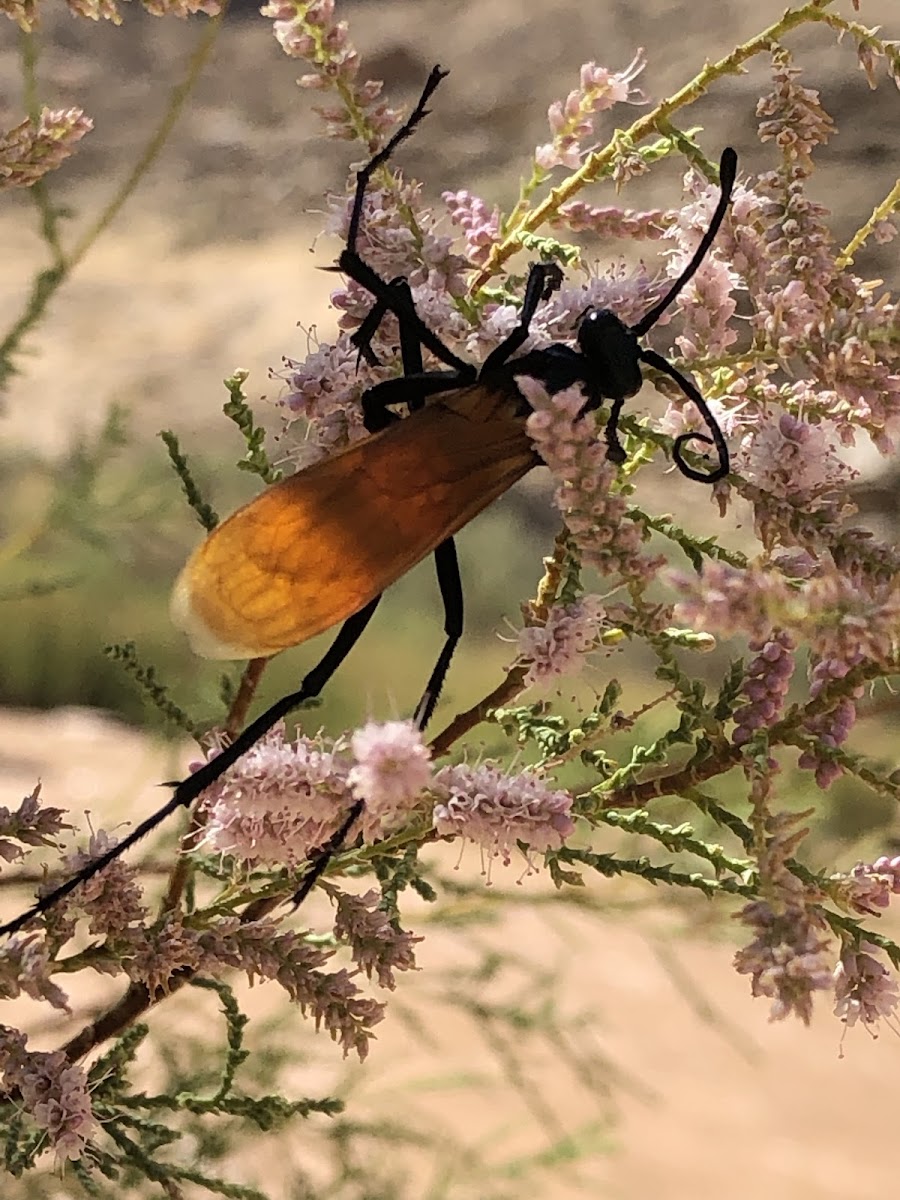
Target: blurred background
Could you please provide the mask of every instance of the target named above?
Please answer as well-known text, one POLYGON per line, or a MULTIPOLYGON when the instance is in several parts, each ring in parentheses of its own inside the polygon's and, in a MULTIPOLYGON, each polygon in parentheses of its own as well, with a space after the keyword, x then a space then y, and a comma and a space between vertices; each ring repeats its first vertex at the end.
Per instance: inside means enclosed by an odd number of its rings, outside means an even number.
MULTIPOLYGON (((26 338, 0 412, 0 587, 0 803, 13 807, 41 776, 46 798, 109 828, 159 803, 155 782, 181 773, 189 757, 104 645, 129 641, 197 720, 220 718, 220 670, 196 660, 167 623, 167 590, 198 534, 156 432, 174 429, 208 498, 222 514, 255 492, 256 480, 233 469, 244 443, 222 413, 224 378, 242 366, 256 415, 279 437, 282 384, 269 373, 336 330, 328 302, 335 245, 317 235, 326 192, 342 190, 356 147, 322 138, 311 95, 295 87, 301 67, 284 56, 254 8, 233 8, 224 21, 211 59, 164 148, 140 187, 53 301, 46 322, 26 338)), ((891 1034, 876 1044, 858 1029, 840 1046, 841 1027, 823 1011, 811 1029, 766 1023, 767 1009, 729 969, 734 935, 702 905, 649 905, 647 895, 618 884, 593 887, 587 915, 531 904, 510 870, 497 885, 493 927, 461 941, 452 919, 431 930, 423 911, 422 979, 398 992, 369 1067, 346 1083, 375 1114, 414 1096, 465 1143, 500 1137, 509 1195, 518 1195, 515 1164, 537 1158, 562 1130, 583 1130, 582 1154, 565 1174, 562 1151, 539 1183, 542 1196, 688 1197, 726 1188, 734 1200, 873 1196, 894 1181, 888 1108, 871 1103, 899 1051, 891 1034), (552 980, 566 1042, 548 1037, 506 1104, 510 1073, 482 1019, 435 1021, 434 980, 462 976, 498 946, 516 947, 518 987, 540 999, 552 980), (559 1055, 584 1067, 583 1091, 560 1082, 559 1055)), ((546 107, 577 84, 579 65, 590 58, 618 71, 644 46, 649 64, 639 83, 651 98, 661 98, 780 15, 780 0, 703 4, 642 0, 455 3, 451 0, 338 0, 369 79, 384 79, 391 104, 410 104, 434 62, 451 69, 423 132, 404 146, 401 166, 433 196, 464 187, 505 206, 515 197, 523 159, 546 135, 546 107)), ((47 182, 67 211, 66 240, 89 230, 161 120, 208 23, 154 18, 134 8, 119 29, 47 10, 37 71, 39 99, 53 107, 81 105, 96 123, 74 157, 47 182)), ((467 635, 449 679, 435 729, 493 687, 511 653, 503 640, 538 579, 557 527, 543 473, 536 472, 463 532, 459 542, 467 600, 467 635)), ((832 208, 836 240, 843 243, 892 186, 900 159, 900 99, 887 78, 871 92, 850 47, 819 27, 790 39, 806 86, 818 89, 839 130, 821 154, 813 194, 832 208)), ((362 642, 331 684, 313 721, 336 733, 366 717, 404 714, 417 698, 442 639, 433 568, 427 562, 391 591, 362 642)), ((797 773, 798 805, 816 802, 819 861, 841 867, 889 847, 895 814, 887 801, 839 781, 825 800, 797 773)), ((762 56, 689 110, 711 158, 731 143, 750 172, 767 161, 756 137, 755 99, 766 86, 768 60, 762 56)), ((21 316, 35 273, 48 263, 30 196, 5 192, 0 207, 0 324, 5 334, 21 316)), ((859 507, 882 536, 896 537, 897 491, 891 466, 860 450, 859 507)), ((0 31, 0 99, 8 128, 23 114, 22 50, 12 23, 0 31)), ((668 164, 630 187, 623 201, 631 207, 677 203, 681 172, 668 164)), ((322 640, 280 657, 266 676, 262 699, 287 691, 325 648, 322 640)), ((854 748, 881 757, 895 750, 896 715, 872 711, 856 730, 854 748)), ((676 495, 669 477, 655 508, 691 512, 692 530, 713 532, 718 518, 705 497, 676 495)), ((895 244, 868 249, 857 261, 862 276, 897 281, 895 244)), ((900 37, 896 2, 870 0, 859 17, 900 37)), ((637 704, 642 688, 640 656, 613 664, 637 704)), ((410 1172, 412 1196, 436 1161, 425 1151, 410 1172)), ((278 1195, 289 1195, 287 1150, 278 1195)), ((42 1030, 49 1046, 61 1040, 58 1027, 42 1030)), ((4 913, 22 906, 5 888, 4 913)), ((587 684, 602 689, 607 665, 587 684)), ((621 251, 597 244, 598 259, 621 251)), ((726 653, 708 665, 714 679, 726 653)))

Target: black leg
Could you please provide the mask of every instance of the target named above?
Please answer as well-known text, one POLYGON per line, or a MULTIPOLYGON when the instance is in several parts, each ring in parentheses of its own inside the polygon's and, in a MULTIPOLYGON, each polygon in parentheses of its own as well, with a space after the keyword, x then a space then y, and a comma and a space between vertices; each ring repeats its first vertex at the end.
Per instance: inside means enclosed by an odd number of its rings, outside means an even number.
POLYGON ((503 366, 521 347, 529 337, 530 325, 539 303, 560 287, 563 279, 561 268, 556 264, 535 263, 531 265, 527 282, 519 323, 501 344, 492 351, 481 368, 481 374, 486 375, 503 366))
POLYGON ((415 334, 418 339, 438 360, 454 370, 462 372, 470 367, 460 358, 421 320, 410 297, 392 287, 390 283, 382 278, 354 252, 345 249, 339 256, 336 268, 371 293, 380 304, 382 310, 392 311, 401 323, 407 325, 415 334))
POLYGON ((0 927, 0 936, 17 932, 31 920, 70 894, 76 887, 92 878, 154 829, 179 808, 190 806, 206 788, 213 783, 283 717, 302 703, 317 696, 358 640, 372 616, 381 597, 378 596, 363 609, 346 620, 332 645, 320 661, 304 678, 298 690, 280 699, 244 729, 230 745, 196 772, 175 785, 174 794, 166 804, 140 824, 118 844, 86 865, 82 870, 39 899, 35 905, 11 921, 0 927))
MULTIPOLYGON (((415 326, 401 319, 399 323, 400 348, 404 375, 374 385, 363 394, 361 401, 365 428, 370 432, 377 432, 387 427, 396 418, 388 410, 392 405, 406 404, 411 412, 422 408, 427 397, 451 390, 476 381, 478 372, 475 367, 462 362, 463 371, 453 370, 426 372, 423 368, 422 350, 415 326)), ((387 309, 377 302, 353 337, 362 352, 377 328, 373 314, 381 321, 387 309), (366 335, 357 342, 357 336, 364 331, 366 335)), ((412 295, 407 281, 401 277, 391 281, 390 286, 399 303, 413 305, 412 295)))
MULTIPOLYGON (((359 327, 350 337, 351 343, 358 349, 360 357, 364 359, 371 366, 378 366, 379 362, 371 347, 371 343, 377 331, 388 312, 393 310, 380 299, 373 306, 359 327)), ((411 305, 412 299, 408 283, 404 277, 400 276, 390 280, 389 287, 393 290, 402 290, 411 305)))
POLYGON ((627 456, 620 442, 618 430, 618 423, 625 400, 624 396, 612 400, 610 415, 605 428, 604 435, 607 447, 607 459, 615 464, 620 465, 626 461, 627 456))
POLYGON ((430 73, 417 104, 407 120, 380 151, 357 173, 357 186, 348 230, 347 249, 350 253, 355 253, 362 213, 364 198, 373 174, 390 159, 398 146, 413 133, 418 124, 429 114, 425 106, 433 93, 448 73, 436 65, 430 73))
POLYGON ((363 800, 358 800, 351 807, 344 821, 327 842, 311 854, 307 864, 307 871, 299 887, 290 900, 295 910, 307 897, 327 867, 332 858, 343 846, 354 824, 363 811, 364 805, 363 800))
POLYGON ((423 730, 429 722, 440 694, 454 653, 463 632, 464 608, 463 590, 454 539, 450 538, 438 546, 434 555, 438 581, 444 608, 444 630, 446 641, 414 714, 413 721, 418 729, 423 730))
POLYGON ((353 339, 365 358, 372 352, 368 343, 386 311, 391 311, 437 359, 456 371, 465 371, 468 365, 451 351, 424 323, 418 315, 408 290, 399 289, 379 276, 360 256, 356 248, 363 214, 365 195, 374 173, 389 160, 399 144, 411 134, 427 114, 426 104, 446 73, 436 66, 431 72, 416 107, 404 124, 378 153, 357 173, 357 184, 345 248, 339 256, 336 268, 375 296, 376 305, 353 339))

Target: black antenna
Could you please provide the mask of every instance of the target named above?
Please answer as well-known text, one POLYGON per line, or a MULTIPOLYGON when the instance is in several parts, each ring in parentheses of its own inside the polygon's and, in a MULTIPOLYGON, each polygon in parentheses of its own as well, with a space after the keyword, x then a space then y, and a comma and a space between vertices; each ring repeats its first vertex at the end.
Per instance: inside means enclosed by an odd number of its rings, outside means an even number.
MULTIPOLYGON (((730 470, 728 449, 720 428, 703 397, 691 380, 652 349, 640 348, 639 355, 642 360, 670 377, 699 410, 711 436, 695 431, 679 435, 673 444, 673 459, 683 475, 693 480, 706 483, 714 483, 726 477, 730 470), (688 464, 684 456, 684 449, 691 440, 715 447, 719 463, 709 472, 699 471, 688 464)), ((719 170, 721 191, 719 200, 709 225, 689 263, 665 295, 630 331, 636 337, 642 337, 651 329, 696 273, 715 239, 730 203, 736 177, 737 155, 733 148, 725 147, 721 154, 719 170)), ((618 414, 615 410, 610 420, 613 436, 611 440, 609 425, 607 429, 607 440, 612 444, 617 441, 615 425, 618 414)))
POLYGON ((708 228, 688 265, 666 294, 638 323, 631 327, 631 332, 637 337, 643 336, 656 324, 662 314, 670 305, 698 270, 718 232, 730 202, 736 176, 737 162, 737 154, 733 148, 727 146, 722 152, 719 169, 721 192, 719 201, 708 228))

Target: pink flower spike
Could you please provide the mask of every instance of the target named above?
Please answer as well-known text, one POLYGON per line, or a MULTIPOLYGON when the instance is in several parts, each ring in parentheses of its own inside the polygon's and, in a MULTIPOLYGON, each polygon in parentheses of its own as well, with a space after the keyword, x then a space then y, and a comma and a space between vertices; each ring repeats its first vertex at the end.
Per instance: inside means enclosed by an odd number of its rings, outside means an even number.
POLYGON ((834 972, 835 1002, 835 1015, 849 1027, 860 1021, 869 1026, 876 1025, 881 1019, 893 1016, 900 1001, 896 979, 875 956, 878 952, 877 946, 863 940, 858 946, 845 949, 834 972))
POLYGON ((79 1064, 69 1064, 63 1051, 45 1052, 28 1052, 25 1036, 16 1030, 0 1024, 0 1080, 7 1089, 18 1088, 21 1095, 21 1105, 45 1131, 59 1163, 81 1158, 91 1137, 97 1132, 98 1125, 92 1109, 85 1072, 79 1064))
POLYGON ((569 605, 553 605, 543 625, 524 627, 519 633, 517 641, 520 660, 529 666, 525 681, 526 686, 551 681, 563 675, 576 674, 582 667, 585 657, 596 644, 600 629, 600 622, 604 609, 602 597, 590 594, 569 605))
POLYGON ((575 829, 571 814, 572 798, 567 792, 549 789, 542 779, 533 772, 525 770, 515 775, 507 774, 494 764, 483 764, 477 767, 462 765, 445 767, 436 774, 434 791, 439 800, 434 809, 434 826, 439 835, 460 835, 485 847, 491 856, 500 856, 505 866, 509 864, 514 843, 521 840, 532 850, 538 851, 559 848, 575 829))
POLYGON ((353 801, 347 781, 347 767, 340 744, 300 737, 293 744, 285 740, 283 724, 278 726, 257 743, 202 794, 209 815, 204 843, 220 853, 231 854, 248 862, 291 866, 306 859, 311 850, 324 844, 340 827, 353 801))
POLYGON ((632 83, 645 67, 646 61, 643 50, 639 49, 632 61, 622 72, 614 73, 592 62, 583 65, 580 72, 580 86, 568 94, 565 102, 553 101, 548 110, 548 121, 553 141, 538 147, 535 152, 535 162, 542 170, 549 170, 560 164, 574 170, 579 167, 584 153, 580 142, 593 134, 593 115, 606 110, 619 103, 645 103, 645 98, 640 89, 632 88, 632 83))

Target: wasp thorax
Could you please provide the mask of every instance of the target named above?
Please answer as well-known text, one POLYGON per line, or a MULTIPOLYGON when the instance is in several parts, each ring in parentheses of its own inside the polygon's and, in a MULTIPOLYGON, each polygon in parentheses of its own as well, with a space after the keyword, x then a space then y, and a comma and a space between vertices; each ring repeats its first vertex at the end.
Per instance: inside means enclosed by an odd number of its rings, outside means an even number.
POLYGON ((578 327, 577 342, 580 350, 601 383, 603 395, 610 398, 626 398, 636 395, 642 385, 637 338, 615 313, 607 308, 589 309, 578 327))

